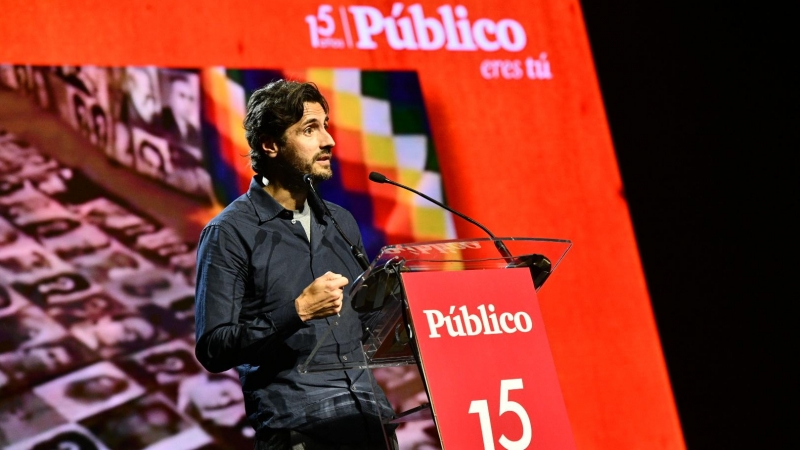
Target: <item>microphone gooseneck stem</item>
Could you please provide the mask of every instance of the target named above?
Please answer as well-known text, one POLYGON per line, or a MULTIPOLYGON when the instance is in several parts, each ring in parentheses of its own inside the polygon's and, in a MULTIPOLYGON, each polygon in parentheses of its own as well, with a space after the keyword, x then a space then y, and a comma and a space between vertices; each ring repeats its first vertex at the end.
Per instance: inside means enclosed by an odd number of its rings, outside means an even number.
POLYGON ((369 178, 371 181, 379 183, 387 183, 406 190, 418 195, 444 209, 473 224, 483 230, 492 240, 496 248, 505 259, 509 261, 513 261, 514 257, 501 240, 497 239, 495 235, 486 227, 469 217, 451 208, 423 193, 407 186, 393 181, 381 174, 376 172, 371 172, 369 178))
POLYGON ((312 175, 307 174, 302 177, 304 181, 308 186, 310 191, 317 201, 322 207, 326 216, 328 216, 338 232, 348 245, 351 252, 357 261, 362 270, 367 270, 369 267, 369 262, 366 256, 360 250, 347 236, 336 221, 329 209, 321 197, 315 189, 313 183, 312 175))

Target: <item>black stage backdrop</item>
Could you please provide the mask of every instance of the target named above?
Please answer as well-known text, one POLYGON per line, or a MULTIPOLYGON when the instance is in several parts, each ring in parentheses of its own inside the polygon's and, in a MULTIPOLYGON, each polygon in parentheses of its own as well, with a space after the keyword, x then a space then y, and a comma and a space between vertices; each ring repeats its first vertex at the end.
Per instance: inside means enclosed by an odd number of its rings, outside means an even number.
POLYGON ((796 76, 790 60, 797 57, 796 14, 761 3, 737 6, 730 3, 684 4, 669 1, 625 2, 582 0, 582 5, 610 126, 685 438, 688 449, 799 448, 795 429, 798 413, 795 401, 798 383, 793 306, 797 301, 794 249, 796 231, 798 126, 796 76))

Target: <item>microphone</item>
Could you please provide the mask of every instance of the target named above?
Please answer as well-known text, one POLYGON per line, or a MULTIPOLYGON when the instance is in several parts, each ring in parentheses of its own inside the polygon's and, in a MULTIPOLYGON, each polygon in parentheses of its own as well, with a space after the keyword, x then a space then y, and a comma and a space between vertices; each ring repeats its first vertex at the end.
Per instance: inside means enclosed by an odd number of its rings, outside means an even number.
POLYGON ((393 181, 389 179, 384 175, 377 172, 372 172, 368 175, 370 180, 377 183, 388 183, 414 193, 422 197, 444 209, 481 228, 493 241, 495 246, 503 257, 510 263, 514 262, 514 257, 501 240, 498 240, 494 234, 486 227, 469 217, 453 209, 423 193, 409 187, 393 181))
POLYGON ((348 245, 351 252, 364 272, 369 268, 369 262, 363 252, 348 238, 334 218, 331 212, 314 187, 312 176, 308 174, 303 175, 303 180, 309 187, 310 191, 320 205, 321 204, 324 211, 325 215, 329 217, 339 233, 348 245))

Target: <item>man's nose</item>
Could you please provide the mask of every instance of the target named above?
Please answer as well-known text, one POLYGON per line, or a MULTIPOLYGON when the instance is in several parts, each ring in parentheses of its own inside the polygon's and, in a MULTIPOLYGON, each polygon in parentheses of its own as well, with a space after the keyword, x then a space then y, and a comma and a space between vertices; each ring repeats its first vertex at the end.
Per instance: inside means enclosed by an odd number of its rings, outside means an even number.
POLYGON ((335 142, 331 134, 325 129, 323 129, 323 139, 321 143, 321 147, 329 148, 333 148, 335 146, 335 142))

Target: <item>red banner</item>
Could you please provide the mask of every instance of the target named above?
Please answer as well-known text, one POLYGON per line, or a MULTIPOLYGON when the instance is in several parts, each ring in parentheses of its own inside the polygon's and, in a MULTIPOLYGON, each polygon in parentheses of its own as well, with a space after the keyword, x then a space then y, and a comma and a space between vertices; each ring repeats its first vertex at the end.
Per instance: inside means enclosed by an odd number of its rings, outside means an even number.
POLYGON ((526 269, 498 269, 474 271, 407 273, 403 275, 424 373, 433 410, 444 449, 574 449, 575 445, 530 272, 526 269))

